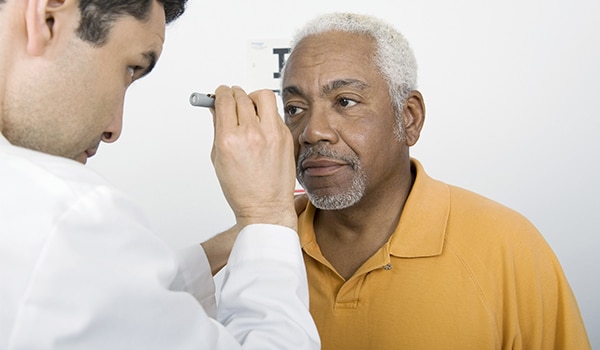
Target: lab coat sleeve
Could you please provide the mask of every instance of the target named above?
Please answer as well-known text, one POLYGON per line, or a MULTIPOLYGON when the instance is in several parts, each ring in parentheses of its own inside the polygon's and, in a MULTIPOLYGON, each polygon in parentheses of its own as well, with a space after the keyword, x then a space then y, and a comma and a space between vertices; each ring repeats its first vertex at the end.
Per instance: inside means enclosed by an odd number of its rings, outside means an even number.
POLYGON ((202 306, 209 317, 216 318, 216 309, 215 286, 209 262, 205 252, 200 244, 196 244, 179 250, 177 252, 179 264, 178 274, 171 284, 170 289, 176 291, 184 291, 190 293, 202 306))
POLYGON ((19 308, 18 316, 10 336, 8 349, 84 349, 89 350, 116 349, 240 349, 244 348, 281 349, 319 348, 316 331, 306 307, 306 284, 297 235, 291 230, 279 227, 263 232, 260 227, 242 231, 232 253, 233 265, 230 270, 228 291, 240 293, 238 302, 234 295, 227 295, 224 305, 228 316, 225 326, 209 316, 191 293, 172 290, 172 283, 180 271, 177 257, 165 244, 149 232, 142 215, 126 198, 107 187, 100 187, 83 195, 57 218, 52 231, 44 243, 19 308))
POLYGON ((320 348, 320 343, 317 332, 309 313, 304 312, 309 302, 307 279, 297 233, 293 230, 271 225, 250 225, 240 232, 225 268, 218 309, 218 318, 239 341, 252 348, 295 349, 305 349, 320 348), (268 338, 268 347, 264 344, 268 338))

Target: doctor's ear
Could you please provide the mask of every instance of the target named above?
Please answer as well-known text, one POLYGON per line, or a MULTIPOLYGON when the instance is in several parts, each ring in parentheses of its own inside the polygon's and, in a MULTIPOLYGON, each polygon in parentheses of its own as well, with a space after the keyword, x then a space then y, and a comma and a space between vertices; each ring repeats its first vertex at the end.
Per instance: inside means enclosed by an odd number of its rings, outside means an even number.
POLYGON ((76 0, 22 0, 26 1, 25 16, 27 36, 27 52, 33 56, 41 56, 53 42, 57 36, 58 31, 63 30, 72 30, 67 24, 74 20, 78 21, 79 15, 79 11, 76 0))

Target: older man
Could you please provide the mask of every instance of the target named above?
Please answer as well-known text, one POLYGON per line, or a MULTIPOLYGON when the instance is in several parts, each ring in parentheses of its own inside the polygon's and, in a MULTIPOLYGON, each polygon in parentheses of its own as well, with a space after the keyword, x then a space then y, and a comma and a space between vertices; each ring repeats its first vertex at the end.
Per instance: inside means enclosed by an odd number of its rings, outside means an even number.
POLYGON ((424 99, 416 88, 416 62, 408 43, 392 26, 369 16, 342 13, 321 16, 310 22, 295 37, 284 71, 282 89, 285 120, 295 139, 297 178, 307 191, 310 202, 299 220, 299 229, 309 280, 311 312, 317 324, 325 349, 589 349, 590 345, 575 298, 554 254, 533 225, 518 213, 481 196, 430 178, 417 160, 410 157, 409 150, 419 139, 425 116, 424 99))

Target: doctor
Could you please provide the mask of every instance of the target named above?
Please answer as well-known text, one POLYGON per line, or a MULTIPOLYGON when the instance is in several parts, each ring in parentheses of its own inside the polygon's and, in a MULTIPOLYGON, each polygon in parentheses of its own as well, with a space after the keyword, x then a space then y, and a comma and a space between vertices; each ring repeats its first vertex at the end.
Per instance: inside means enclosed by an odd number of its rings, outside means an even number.
POLYGON ((274 94, 265 90, 247 94, 241 88, 221 86, 215 92, 213 163, 223 190, 238 220, 235 228, 178 256, 154 235, 139 209, 124 195, 83 165, 98 149, 100 142, 116 142, 121 132, 124 94, 131 83, 150 73, 162 51, 166 24, 183 14, 185 0, 0 0, 0 281, 0 349, 234 349, 238 348, 317 349, 320 343, 308 309, 307 282, 296 230, 297 220, 293 202, 294 174, 292 137, 278 115, 274 94), (218 270, 229 258, 220 305, 216 308, 211 270, 218 270), (236 176, 243 172, 253 185, 236 176))

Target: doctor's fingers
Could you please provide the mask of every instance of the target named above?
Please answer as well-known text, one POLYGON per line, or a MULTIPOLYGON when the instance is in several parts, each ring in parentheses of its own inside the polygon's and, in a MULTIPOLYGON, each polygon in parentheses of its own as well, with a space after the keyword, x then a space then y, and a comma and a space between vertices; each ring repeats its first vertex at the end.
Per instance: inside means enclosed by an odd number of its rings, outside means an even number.
POLYGON ((235 99, 236 103, 237 111, 238 125, 241 126, 253 125, 259 122, 257 113, 257 109, 255 103, 249 96, 241 87, 237 86, 232 86, 233 95, 235 99))
POLYGON ((288 127, 285 124, 283 119, 279 113, 276 97, 272 90, 264 89, 255 91, 249 94, 249 96, 253 101, 256 108, 258 122, 259 120, 258 126, 263 134, 267 137, 272 137, 275 135, 279 135, 284 139, 292 137, 288 127))
POLYGON ((275 95, 273 91, 266 89, 262 89, 250 93, 249 96, 252 100, 254 104, 256 109, 256 113, 261 123, 265 123, 272 124, 270 123, 282 124, 283 120, 279 114, 275 95))

